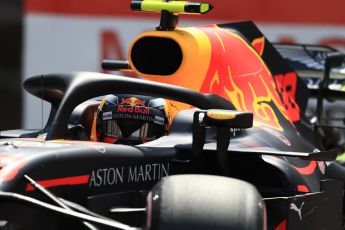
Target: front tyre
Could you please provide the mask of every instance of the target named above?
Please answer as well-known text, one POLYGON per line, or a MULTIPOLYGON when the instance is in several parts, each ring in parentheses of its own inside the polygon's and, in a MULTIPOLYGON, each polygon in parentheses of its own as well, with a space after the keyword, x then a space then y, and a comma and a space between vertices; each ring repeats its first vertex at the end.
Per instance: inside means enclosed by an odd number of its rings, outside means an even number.
POLYGON ((148 208, 147 225, 149 229, 157 230, 188 229, 197 229, 201 230, 208 229, 217 230, 228 229, 251 230, 266 229, 265 212, 265 207, 260 195, 254 186, 244 181, 225 177, 204 175, 179 175, 165 178, 160 181, 152 190, 148 197, 148 208))

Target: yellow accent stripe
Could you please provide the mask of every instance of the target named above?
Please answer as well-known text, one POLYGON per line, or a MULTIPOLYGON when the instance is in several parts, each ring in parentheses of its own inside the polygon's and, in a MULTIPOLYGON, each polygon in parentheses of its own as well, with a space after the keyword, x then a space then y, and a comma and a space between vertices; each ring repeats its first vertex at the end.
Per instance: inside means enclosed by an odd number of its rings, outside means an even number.
POLYGON ((184 9, 187 2, 185 1, 180 1, 162 2, 160 1, 144 0, 141 5, 141 9, 144 11, 159 11, 166 10, 172 13, 180 13, 185 11, 184 9))
POLYGON ((106 102, 106 101, 105 97, 104 97, 98 107, 100 109, 102 109, 104 105, 106 102))

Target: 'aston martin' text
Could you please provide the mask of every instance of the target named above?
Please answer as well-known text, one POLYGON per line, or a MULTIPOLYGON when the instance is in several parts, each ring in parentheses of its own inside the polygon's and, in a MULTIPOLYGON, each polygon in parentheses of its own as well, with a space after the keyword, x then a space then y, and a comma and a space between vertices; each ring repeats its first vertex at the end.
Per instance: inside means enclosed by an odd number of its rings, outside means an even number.
POLYGON ((169 175, 169 163, 151 163, 153 164, 136 165, 115 167, 105 168, 101 168, 93 170, 92 171, 90 176, 89 187, 94 187, 107 186, 125 183, 147 182, 160 180, 161 178, 169 175))

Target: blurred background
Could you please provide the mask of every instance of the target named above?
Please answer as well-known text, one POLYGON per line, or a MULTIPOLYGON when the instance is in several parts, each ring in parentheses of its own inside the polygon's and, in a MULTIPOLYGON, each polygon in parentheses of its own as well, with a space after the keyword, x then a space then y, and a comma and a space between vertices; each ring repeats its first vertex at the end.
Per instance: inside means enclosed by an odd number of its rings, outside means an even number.
MULTIPOLYGON (((47 118, 49 109, 49 104, 43 104, 40 100, 29 95, 22 90, 22 82, 27 77, 44 73, 50 73, 80 71, 101 71, 100 63, 104 59, 127 59, 127 49, 132 39, 142 31, 155 28, 159 22, 159 14, 131 12, 130 7, 130 0, 0 0, 0 130, 20 128, 40 128, 47 118)), ((214 7, 213 11, 207 15, 197 16, 180 16, 180 25, 184 26, 245 20, 254 20, 270 41, 280 42, 329 45, 345 51, 345 0, 339 0, 291 0, 287 1, 265 0, 208 0, 214 7)))

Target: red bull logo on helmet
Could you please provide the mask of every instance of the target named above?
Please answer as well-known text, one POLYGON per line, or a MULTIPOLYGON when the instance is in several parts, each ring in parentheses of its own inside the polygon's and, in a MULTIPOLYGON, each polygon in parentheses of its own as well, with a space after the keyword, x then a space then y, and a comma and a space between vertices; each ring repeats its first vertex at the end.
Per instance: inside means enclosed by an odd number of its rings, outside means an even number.
POLYGON ((150 114, 150 109, 147 107, 130 106, 126 106, 120 105, 119 104, 117 112, 122 113, 135 113, 139 114, 148 115, 150 114))
POLYGON ((133 113, 145 115, 149 115, 150 114, 150 110, 149 108, 145 106, 145 101, 135 97, 129 97, 131 98, 126 98, 121 100, 120 104, 117 109, 117 112, 122 113, 133 113))
POLYGON ((145 106, 145 102, 135 97, 129 97, 131 98, 122 99, 121 103, 119 104, 123 105, 138 106, 145 106))

